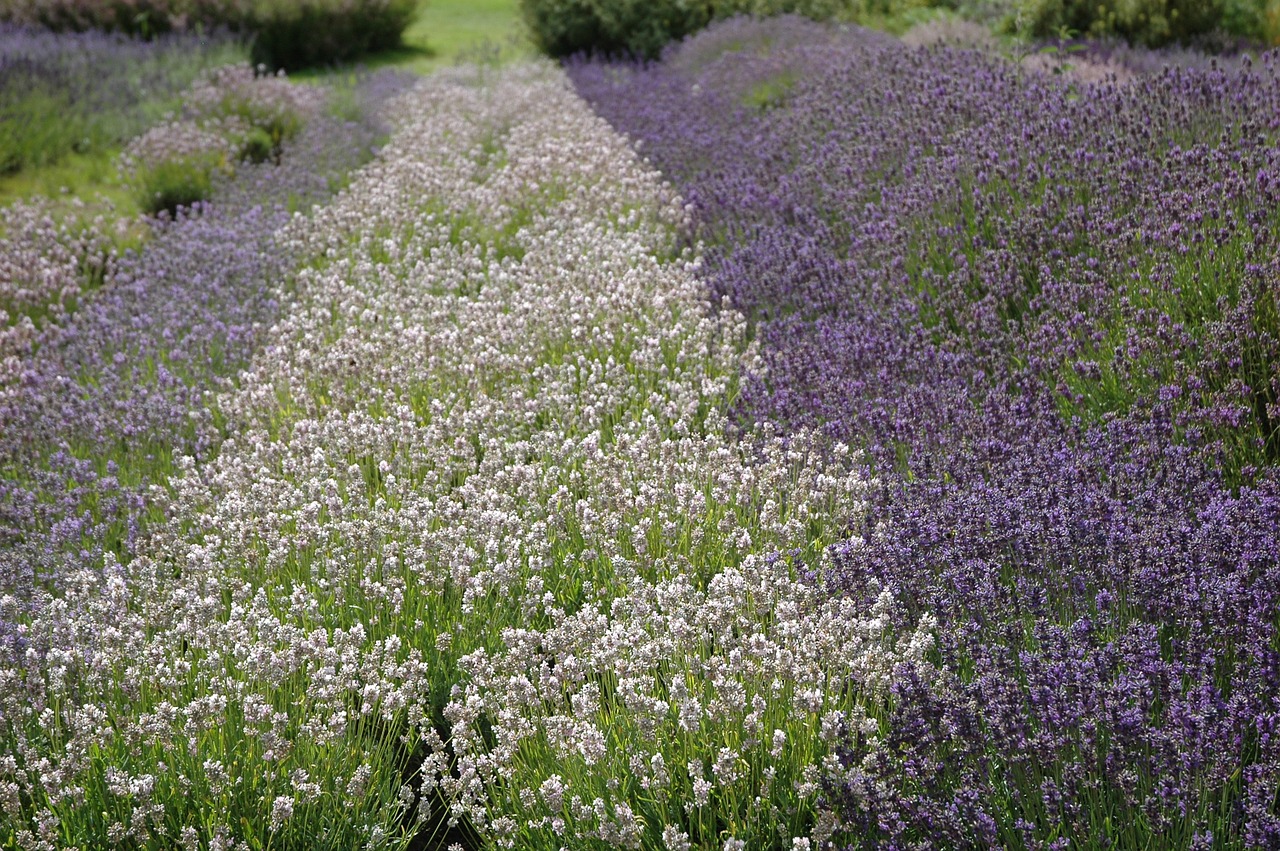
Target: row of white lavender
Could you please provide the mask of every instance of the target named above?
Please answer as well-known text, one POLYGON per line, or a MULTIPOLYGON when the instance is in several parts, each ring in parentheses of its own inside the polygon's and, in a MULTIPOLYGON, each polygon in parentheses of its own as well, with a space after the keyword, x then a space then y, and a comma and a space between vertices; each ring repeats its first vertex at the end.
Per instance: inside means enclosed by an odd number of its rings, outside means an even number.
POLYGON ((25 731, 0 760, 0 802, 8 818, 27 820, 32 847, 131 841, 143 847, 402 847, 411 837, 503 847, 810 848, 831 833, 818 796, 823 773, 840 770, 826 746, 845 724, 875 736, 874 710, 896 666, 926 653, 930 624, 896 635, 889 591, 866 604, 832 598, 796 578, 859 517, 866 485, 850 452, 807 435, 784 441, 763 432, 740 434, 724 418, 742 371, 758 368, 742 317, 708 302, 680 236, 687 221, 680 201, 546 64, 497 71, 458 69, 426 80, 394 106, 400 124, 390 144, 333 204, 289 234, 312 258, 268 346, 217 409, 236 429, 210 464, 187 462, 172 489, 171 517, 130 564, 81 574, 27 628, 52 647, 37 670, 1 672, 0 710, 25 731))
POLYGON ((84 702, 118 715, 132 711, 119 697, 80 688, 61 611, 75 602, 78 584, 97 582, 108 551, 128 564, 163 509, 154 495, 174 476, 170 458, 187 453, 205 464, 215 455, 225 426, 210 407, 213 391, 249 364, 268 326, 278 318, 281 287, 301 259, 280 237, 285 224, 333 195, 332 185, 368 159, 380 125, 373 111, 393 92, 404 90, 403 78, 383 73, 359 78, 346 92, 353 122, 316 114, 283 146, 279 162, 243 165, 219 185, 212 205, 153 225, 139 250, 117 253, 103 221, 58 224, 49 206, 18 203, 0 214, 0 305, 16 308, 17 322, 0 331, 0 657, 0 767, 0 847, 110 847, 112 825, 147 831, 146 816, 103 784, 55 785, 68 764, 58 751, 67 744, 59 706, 49 713, 48 675, 64 679, 51 697, 79 710, 84 702), (46 800, 46 789, 68 792, 74 801, 46 800))

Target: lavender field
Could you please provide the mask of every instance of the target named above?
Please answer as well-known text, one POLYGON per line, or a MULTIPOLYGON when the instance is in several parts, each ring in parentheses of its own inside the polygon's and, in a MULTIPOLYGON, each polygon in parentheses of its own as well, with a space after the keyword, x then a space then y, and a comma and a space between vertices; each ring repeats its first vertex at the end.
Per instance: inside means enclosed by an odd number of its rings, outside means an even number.
POLYGON ((237 67, 195 72, 172 114, 135 125, 117 163, 139 215, 75 215, 51 198, 0 207, 0 848, 25 849, 911 849, 1280 849, 1280 60, 1090 46, 1061 60, 1016 61, 986 42, 965 49, 786 17, 721 21, 646 63, 580 59, 444 69, 422 79, 387 71, 303 84, 237 67))

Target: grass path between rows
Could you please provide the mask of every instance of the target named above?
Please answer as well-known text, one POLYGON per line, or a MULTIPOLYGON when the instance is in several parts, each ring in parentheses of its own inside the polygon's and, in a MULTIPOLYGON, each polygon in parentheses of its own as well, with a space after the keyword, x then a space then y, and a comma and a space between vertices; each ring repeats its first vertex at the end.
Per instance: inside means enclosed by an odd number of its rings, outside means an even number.
POLYGON ((428 73, 449 65, 479 50, 501 48, 505 57, 532 53, 522 26, 517 0, 427 0, 420 10, 417 18, 404 34, 405 48, 372 57, 367 64, 379 67, 393 66, 419 73, 428 73))

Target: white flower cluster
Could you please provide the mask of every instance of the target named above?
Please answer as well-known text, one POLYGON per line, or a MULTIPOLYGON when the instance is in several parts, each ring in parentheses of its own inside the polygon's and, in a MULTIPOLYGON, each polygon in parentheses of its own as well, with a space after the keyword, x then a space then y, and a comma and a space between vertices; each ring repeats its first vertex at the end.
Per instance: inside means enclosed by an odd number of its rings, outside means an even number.
MULTIPOLYGON (((163 121, 130 142, 117 162, 122 179, 147 198, 159 192, 158 187, 180 185, 205 187, 215 174, 230 175, 243 157, 261 161, 279 153, 279 146, 322 110, 327 95, 322 87, 290 84, 282 74, 273 76, 258 72, 246 65, 229 65, 204 73, 184 95, 182 113, 163 121)), ((207 194, 207 187, 197 194, 207 194)))
POLYGON ((122 178, 127 182, 137 182, 149 170, 166 163, 180 163, 203 164, 229 171, 241 142, 249 133, 249 125, 239 116, 197 120, 188 118, 174 118, 156 125, 129 142, 121 156, 118 165, 122 178))
MULTIPOLYGON (((342 824, 368 848, 402 839, 409 811, 423 827, 465 819, 501 846, 554 848, 593 840, 621 847, 746 847, 779 830, 790 847, 807 848, 829 740, 842 724, 867 724, 862 701, 879 695, 895 665, 927 649, 927 629, 895 635, 891 594, 867 611, 796 579, 795 559, 815 560, 859 515, 866 486, 847 450, 808 435, 737 434, 724 419, 743 370, 759 368, 741 315, 707 301, 692 252, 681 246, 686 212, 674 193, 577 97, 555 67, 538 63, 498 72, 459 68, 427 79, 391 107, 400 122, 392 141, 332 205, 293 225, 288 236, 316 259, 297 276, 273 341, 217 406, 232 435, 207 467, 185 460, 169 496, 168 517, 136 561, 72 578, 62 599, 43 601, 0 671, 0 716, 14 733, 13 765, 0 764, 0 804, 39 848, 39 824, 68 815, 111 763, 121 836, 189 826, 175 841, 224 846, 246 824, 302 843, 306 824, 342 824), (142 796, 139 753, 164 762, 142 796), (152 790, 159 783, 195 791, 166 798, 152 790), (236 813, 219 825, 208 808, 236 813)), ((24 621, 18 602, 0 598, 0 623, 24 621)))
MULTIPOLYGON (((793 578, 784 561, 749 557, 713 576, 704 590, 685 572, 652 583, 636 580, 628 594, 571 613, 552 612, 553 625, 543 630, 508 628, 499 652, 476 651, 461 661, 470 678, 447 710, 462 768, 461 777, 439 780, 455 798, 469 802, 469 816, 481 822, 495 792, 542 848, 598 840, 622 847, 640 847, 631 838, 637 809, 643 808, 646 822, 661 824, 669 848, 680 824, 698 830, 699 814, 715 794, 719 821, 753 836, 757 844, 767 836, 761 823, 793 824, 798 812, 814 807, 820 771, 837 771, 825 749, 848 723, 865 729, 869 722, 860 704, 880 697, 896 663, 921 660, 930 643, 924 630, 897 641, 890 626, 891 594, 883 593, 868 616, 847 600, 836 600, 793 578)), ((713 834, 698 837, 705 848, 713 834)))

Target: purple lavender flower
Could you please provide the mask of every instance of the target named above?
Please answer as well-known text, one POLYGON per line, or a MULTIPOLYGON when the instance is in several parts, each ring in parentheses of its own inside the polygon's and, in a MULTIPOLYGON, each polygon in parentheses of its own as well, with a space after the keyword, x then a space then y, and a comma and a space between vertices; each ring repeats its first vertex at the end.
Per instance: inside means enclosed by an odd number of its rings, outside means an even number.
POLYGON ((721 23, 648 66, 572 63, 569 70, 580 92, 667 174, 693 206, 708 249, 705 284, 752 318, 769 370, 743 388, 739 415, 790 429, 816 427, 869 452, 880 486, 860 545, 835 554, 831 592, 861 595, 888 585, 941 623, 932 670, 901 669, 879 738, 850 735, 842 753, 849 773, 829 788, 858 847, 1190 847, 1211 835, 1219 847, 1271 847, 1275 840, 1280 754, 1271 731, 1280 705, 1280 406, 1280 319, 1276 299, 1280 230, 1276 192, 1279 83, 1274 55, 1224 64, 1129 57, 1135 78, 1092 83, 1028 70, 998 56, 949 48, 912 49, 882 35, 786 20, 721 23))

